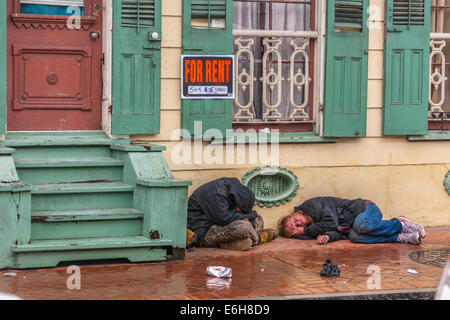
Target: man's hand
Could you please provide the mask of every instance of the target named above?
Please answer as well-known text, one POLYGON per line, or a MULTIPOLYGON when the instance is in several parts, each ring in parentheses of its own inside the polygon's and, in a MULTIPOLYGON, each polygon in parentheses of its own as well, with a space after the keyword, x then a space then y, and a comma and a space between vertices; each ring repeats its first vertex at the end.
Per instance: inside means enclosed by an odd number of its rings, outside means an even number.
POLYGON ((297 236, 304 235, 304 228, 302 227, 295 227, 295 228, 292 235, 297 236))
POLYGON ((322 245, 323 245, 327 244, 329 240, 329 236, 327 235, 319 235, 317 239, 319 244, 322 245))

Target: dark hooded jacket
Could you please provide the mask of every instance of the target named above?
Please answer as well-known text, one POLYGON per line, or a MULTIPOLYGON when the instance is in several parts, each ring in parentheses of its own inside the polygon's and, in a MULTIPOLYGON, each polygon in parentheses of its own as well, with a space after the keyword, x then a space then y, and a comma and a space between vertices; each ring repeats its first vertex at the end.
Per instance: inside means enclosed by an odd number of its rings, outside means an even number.
POLYGON ((356 215, 365 210, 366 205, 369 201, 362 199, 349 200, 333 197, 316 197, 308 200, 299 206, 294 208, 294 210, 302 212, 312 218, 313 222, 312 224, 304 228, 304 236, 296 237, 301 239, 316 238, 320 235, 329 235, 330 239, 329 242, 331 242, 345 238, 352 226, 356 215))
POLYGON ((256 211, 252 211, 255 201, 255 195, 249 188, 240 183, 239 179, 233 178, 220 178, 220 179, 207 183, 198 188, 190 197, 188 201, 188 212, 187 227, 195 233, 197 242, 202 241, 209 228, 213 225, 217 225, 224 226, 238 220, 248 219, 251 221, 258 217, 256 211), (236 206, 242 209, 242 213, 235 210, 236 206))

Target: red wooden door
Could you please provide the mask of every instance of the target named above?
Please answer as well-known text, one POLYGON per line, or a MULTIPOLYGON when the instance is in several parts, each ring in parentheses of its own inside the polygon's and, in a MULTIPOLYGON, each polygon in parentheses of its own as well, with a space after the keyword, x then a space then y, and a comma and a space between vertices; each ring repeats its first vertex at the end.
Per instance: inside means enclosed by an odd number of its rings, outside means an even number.
MULTIPOLYGON (((23 6, 30 6, 29 1, 8 0, 8 98, 7 131, 68 130, 101 130, 102 108, 102 41, 101 37, 102 25, 102 0, 84 0, 78 10, 71 8, 67 15, 50 15, 51 11, 44 10, 31 14, 23 6), (79 18, 72 14, 82 12, 79 18)), ((57 8, 46 6, 51 9, 57 8)))

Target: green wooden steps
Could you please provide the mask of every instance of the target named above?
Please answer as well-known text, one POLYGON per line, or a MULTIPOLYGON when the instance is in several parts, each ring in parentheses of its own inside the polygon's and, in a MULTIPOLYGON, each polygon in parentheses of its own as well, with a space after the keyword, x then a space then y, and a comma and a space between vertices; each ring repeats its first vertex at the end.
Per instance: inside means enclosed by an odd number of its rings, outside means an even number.
POLYGON ((35 241, 31 244, 25 245, 13 245, 13 252, 35 252, 50 251, 73 250, 87 250, 96 249, 119 248, 127 248, 132 247, 136 248, 143 247, 152 247, 171 244, 170 240, 164 240, 157 241, 148 239, 142 236, 133 236, 135 237, 101 238, 82 239, 60 240, 55 240, 51 241, 47 240, 35 241))
POLYGON ((30 244, 24 245, 13 245, 12 250, 16 255, 18 268, 39 268, 43 267, 56 266, 62 261, 98 260, 123 258, 127 259, 131 262, 137 262, 158 261, 165 260, 167 255, 165 247, 171 245, 171 240, 150 240, 142 236, 135 236, 133 237, 101 238, 58 240, 44 240, 34 241, 30 244))
POLYGON ((113 237, 136 236, 142 235, 143 221, 143 213, 133 208, 120 208, 116 209, 79 210, 57 211, 32 211, 31 216, 32 221, 31 236, 32 241, 37 240, 66 239, 70 239, 100 237, 113 237))
POLYGON ((104 208, 104 209, 125 208, 132 207, 134 186, 119 182, 94 182, 92 183, 68 183, 52 184, 32 185, 32 198, 31 207, 33 211, 52 210, 84 210, 104 208))
MULTIPOLYGON (((41 133, 8 133, 5 140, 0 142, 0 149, 5 151, 6 156, 12 157, 20 181, 29 185, 25 195, 30 199, 25 212, 17 206, 17 212, 11 212, 11 217, 23 221, 22 234, 11 240, 11 254, 13 263, 6 266, 21 269, 47 267, 53 267, 64 261, 71 261, 125 258, 132 262, 157 261, 165 260, 174 251, 181 252, 184 257, 185 237, 172 225, 167 225, 166 221, 180 219, 181 223, 176 222, 184 232, 186 220, 184 208, 187 196, 187 182, 165 179, 151 180, 152 172, 170 172, 162 156, 165 147, 152 145, 133 145, 126 139, 109 139, 103 132, 43 132, 41 133), (160 212, 161 203, 167 192, 166 198, 180 203, 179 213, 169 212, 160 212), (143 196, 151 191, 164 187, 161 199, 151 199, 143 205, 143 196), (147 185, 137 178, 136 171, 148 178, 147 185), (136 191, 138 181, 141 183, 138 202, 136 191), (144 161, 131 165, 130 159, 141 159, 144 161), (155 213, 150 209, 155 205, 155 213), (158 165, 165 169, 160 171, 158 165)), ((13 204, 21 198, 21 194, 12 195, 13 204)))
POLYGON ((15 158, 15 164, 21 179, 34 184, 40 184, 51 183, 91 181, 113 180, 117 181, 122 179, 124 161, 110 157, 88 157, 86 158, 15 158))

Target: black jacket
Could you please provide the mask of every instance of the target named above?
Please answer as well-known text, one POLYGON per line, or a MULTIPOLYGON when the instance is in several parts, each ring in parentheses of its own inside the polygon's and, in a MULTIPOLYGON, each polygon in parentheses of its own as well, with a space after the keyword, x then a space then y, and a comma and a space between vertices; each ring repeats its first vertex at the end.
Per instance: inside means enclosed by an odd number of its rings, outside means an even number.
POLYGON ((330 239, 329 242, 331 242, 345 238, 346 238, 346 233, 339 231, 343 229, 352 227, 355 216, 366 209, 366 200, 362 199, 349 200, 333 197, 318 197, 308 200, 299 206, 294 208, 295 211, 300 211, 312 218, 313 222, 312 224, 304 228, 304 235, 307 237, 297 237, 302 239, 311 238, 316 238, 320 235, 329 235, 330 239))
POLYGON ((257 215, 256 211, 252 211, 255 201, 255 195, 249 188, 240 183, 239 179, 233 178, 220 178, 220 179, 207 183, 198 188, 190 197, 188 201, 188 214, 187 227, 195 233, 198 242, 202 241, 208 229, 213 225, 225 226, 235 221, 245 219, 254 220, 257 215), (235 208, 236 206, 242 209, 243 213, 239 213, 235 208))

